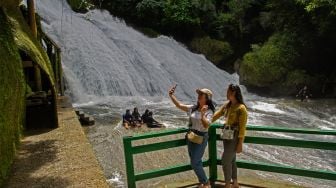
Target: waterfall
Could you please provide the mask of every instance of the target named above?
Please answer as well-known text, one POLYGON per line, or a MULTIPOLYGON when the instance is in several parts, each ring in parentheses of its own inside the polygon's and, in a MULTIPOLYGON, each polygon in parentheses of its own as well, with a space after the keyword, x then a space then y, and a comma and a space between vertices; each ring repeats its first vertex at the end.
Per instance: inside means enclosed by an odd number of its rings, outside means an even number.
POLYGON ((37 2, 37 11, 42 17, 42 25, 45 32, 59 44, 62 49, 62 59, 63 67, 68 84, 75 102, 85 102, 98 100, 110 96, 167 96, 167 92, 170 86, 176 83, 178 84, 178 90, 177 95, 183 99, 187 99, 195 96, 195 89, 205 87, 212 89, 214 93, 214 98, 218 99, 223 97, 224 91, 229 83, 238 83, 238 76, 230 74, 218 68, 206 59, 203 55, 195 54, 189 51, 181 44, 169 37, 164 36, 160 36, 156 38, 149 38, 141 33, 126 25, 125 22, 112 16, 106 11, 96 10, 92 10, 85 14, 81 14, 73 12, 65 0, 46 0, 37 2))

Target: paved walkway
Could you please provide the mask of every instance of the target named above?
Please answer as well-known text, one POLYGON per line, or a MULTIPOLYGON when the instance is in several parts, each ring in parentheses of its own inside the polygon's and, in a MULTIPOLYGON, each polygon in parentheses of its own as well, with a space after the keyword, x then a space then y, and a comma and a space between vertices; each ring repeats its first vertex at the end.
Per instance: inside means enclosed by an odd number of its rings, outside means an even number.
POLYGON ((11 188, 34 187, 108 187, 102 170, 95 156, 92 148, 84 133, 75 113, 71 107, 67 105, 65 99, 60 99, 60 104, 58 113, 59 121, 59 128, 47 130, 31 131, 22 139, 20 148, 17 153, 12 170, 11 175, 6 186, 11 188))

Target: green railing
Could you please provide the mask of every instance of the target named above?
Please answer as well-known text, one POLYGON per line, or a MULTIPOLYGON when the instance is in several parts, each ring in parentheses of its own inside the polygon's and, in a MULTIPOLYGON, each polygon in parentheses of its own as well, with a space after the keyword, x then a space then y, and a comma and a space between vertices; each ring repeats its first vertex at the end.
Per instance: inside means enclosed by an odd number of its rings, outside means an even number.
MULTIPOLYGON (((123 138, 126 168, 127 178, 127 183, 129 188, 135 188, 137 180, 138 181, 144 180, 191 170, 190 164, 186 164, 148 171, 144 172, 136 173, 134 169, 133 155, 177 147, 184 146, 186 145, 186 141, 183 135, 178 139, 142 145, 132 146, 133 141, 185 133, 189 130, 185 128, 180 129, 172 130, 167 130, 160 132, 150 133, 123 138)), ((238 160, 237 164, 239 168, 279 173, 293 175, 316 178, 330 180, 336 180, 336 172, 332 171, 317 170, 305 169, 289 166, 277 164, 271 164, 238 160)), ((245 143, 281 146, 316 149, 327 150, 336 150, 336 143, 332 142, 328 142, 304 140, 300 140, 279 138, 262 137, 252 136, 246 136, 245 143)), ((217 156, 217 141, 221 140, 219 135, 216 130, 221 126, 217 124, 213 124, 209 129, 209 138, 208 147, 209 159, 203 161, 204 168, 205 167, 209 166, 210 182, 217 182, 217 165, 221 165, 221 161, 217 156)), ((266 126, 247 126, 247 130, 252 131, 283 132, 288 133, 307 134, 336 136, 336 130, 321 130, 299 129, 294 129, 266 126)))

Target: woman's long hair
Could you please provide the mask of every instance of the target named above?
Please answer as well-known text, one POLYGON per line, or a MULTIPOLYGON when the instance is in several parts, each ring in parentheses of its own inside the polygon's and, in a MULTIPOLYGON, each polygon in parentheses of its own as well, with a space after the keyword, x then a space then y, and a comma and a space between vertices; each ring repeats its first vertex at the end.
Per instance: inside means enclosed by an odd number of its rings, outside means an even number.
MULTIPOLYGON (((208 110, 209 108, 214 114, 215 110, 215 106, 212 100, 210 99, 209 99, 208 95, 204 95, 206 96, 206 105, 208 106, 208 110)), ((197 104, 192 107, 192 111, 190 112, 193 112, 199 109, 200 105, 198 101, 197 104)))
MULTIPOLYGON (((239 104, 243 104, 246 108, 246 105, 245 105, 241 90, 239 86, 234 84, 230 84, 228 88, 228 90, 235 92, 235 95, 234 95, 239 104)), ((225 105, 224 105, 226 109, 230 108, 231 106, 231 101, 230 101, 225 105)))

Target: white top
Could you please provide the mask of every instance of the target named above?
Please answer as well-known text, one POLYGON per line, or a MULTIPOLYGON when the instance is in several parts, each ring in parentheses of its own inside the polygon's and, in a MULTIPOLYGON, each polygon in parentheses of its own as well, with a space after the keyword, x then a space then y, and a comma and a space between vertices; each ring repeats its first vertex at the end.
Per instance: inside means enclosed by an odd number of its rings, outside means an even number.
MULTIPOLYGON (((187 114, 191 121, 192 127, 191 125, 191 129, 193 129, 202 132, 208 132, 208 128, 204 128, 202 121, 201 112, 197 110, 191 113, 193 105, 189 105, 191 106, 188 106, 188 110, 187 114)), ((206 119, 209 123, 210 124, 212 120, 213 114, 213 112, 209 109, 208 109, 205 114, 206 119)))

